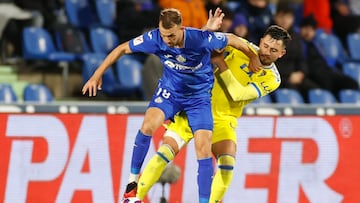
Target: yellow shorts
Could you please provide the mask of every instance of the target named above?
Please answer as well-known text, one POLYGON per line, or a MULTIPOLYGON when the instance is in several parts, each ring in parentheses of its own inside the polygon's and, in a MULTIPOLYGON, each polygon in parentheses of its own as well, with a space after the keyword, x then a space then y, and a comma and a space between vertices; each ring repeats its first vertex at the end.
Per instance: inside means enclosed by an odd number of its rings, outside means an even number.
MULTIPOLYGON (((223 117, 219 118, 214 117, 214 129, 212 139, 212 143, 216 143, 223 140, 231 140, 235 142, 236 144, 236 134, 235 130, 237 126, 237 118, 236 118, 232 116, 221 116, 223 117)), ((175 132, 187 143, 193 138, 193 135, 191 130, 188 124, 188 121, 186 115, 182 113, 183 114, 177 115, 174 117, 174 121, 169 124, 168 123, 167 129, 175 132)))

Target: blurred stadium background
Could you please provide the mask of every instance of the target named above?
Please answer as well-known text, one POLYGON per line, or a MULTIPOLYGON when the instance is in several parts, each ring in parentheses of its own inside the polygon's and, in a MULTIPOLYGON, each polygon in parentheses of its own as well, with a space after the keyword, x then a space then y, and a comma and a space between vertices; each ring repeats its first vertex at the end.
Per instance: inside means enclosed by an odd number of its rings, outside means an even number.
MULTIPOLYGON (((61 8, 56 10, 58 17, 67 19, 68 25, 50 31, 43 27, 21 26, 20 35, 21 50, 18 55, 12 52, 13 46, 3 34, 1 41, 0 86, 0 202, 10 203, 33 202, 39 203, 58 202, 120 202, 127 179, 133 140, 148 103, 143 82, 143 65, 147 56, 140 54, 127 56, 120 60, 105 75, 103 90, 94 99, 81 95, 81 88, 107 53, 124 39, 115 32, 117 3, 123 1, 99 0, 64 0, 61 8)), ((356 155, 360 153, 360 90, 343 89, 337 96, 323 89, 309 90, 309 103, 305 102, 300 93, 293 89, 282 88, 246 107, 237 127, 239 149, 234 180, 223 202, 270 203, 295 203, 299 202, 326 203, 360 203, 360 162, 356 155)), ((181 170, 180 178, 176 183, 163 185, 158 183, 149 193, 146 202, 158 202, 165 197, 168 202, 196 203, 197 198, 195 153, 192 144, 173 161, 181 170)), ((352 32, 347 39, 352 46, 346 50, 337 43, 328 43, 329 59, 338 59, 345 52, 346 60, 342 60, 341 71, 360 83, 360 34, 352 32)), ((149 153, 155 153, 164 129, 159 129, 155 136, 149 153)), ((270 1, 268 5, 275 12, 278 1, 270 1)), ((229 7, 235 7, 242 1, 227 1, 229 7)), ((288 1, 300 7, 303 1, 288 1)), ((144 13, 149 7, 148 1, 144 1, 144 13)), ((338 37, 332 34, 320 33, 326 37, 338 37)), ((0 15, 3 21, 6 15, 0 15)))

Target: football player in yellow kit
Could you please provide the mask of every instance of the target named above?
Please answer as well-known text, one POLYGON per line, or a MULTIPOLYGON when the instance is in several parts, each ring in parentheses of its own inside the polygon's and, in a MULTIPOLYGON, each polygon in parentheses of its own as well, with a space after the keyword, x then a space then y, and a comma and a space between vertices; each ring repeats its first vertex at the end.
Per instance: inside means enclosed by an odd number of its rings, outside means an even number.
MULTIPOLYGON (((226 55, 225 60, 222 54, 217 54, 213 57, 212 61, 217 67, 215 71, 215 80, 212 92, 212 107, 214 122, 214 128, 212 140, 212 151, 217 160, 217 164, 218 168, 213 179, 210 198, 209 202, 213 203, 220 202, 232 180, 235 162, 236 148, 236 134, 237 120, 242 114, 244 106, 257 99, 270 93, 278 88, 280 84, 280 76, 274 63, 277 59, 282 57, 286 52, 286 44, 291 38, 288 32, 279 26, 270 26, 261 39, 259 47, 241 38, 238 40, 244 40, 248 45, 258 56, 263 66, 260 71, 253 72, 248 69, 249 59, 245 54, 238 50, 231 47, 226 47, 225 51, 226 55)), ((193 137, 185 114, 181 113, 175 117, 174 121, 168 125, 163 140, 162 144, 146 166, 139 180, 136 198, 143 200, 145 196, 154 183, 156 183, 168 163, 172 161, 181 148, 187 144, 193 137)))

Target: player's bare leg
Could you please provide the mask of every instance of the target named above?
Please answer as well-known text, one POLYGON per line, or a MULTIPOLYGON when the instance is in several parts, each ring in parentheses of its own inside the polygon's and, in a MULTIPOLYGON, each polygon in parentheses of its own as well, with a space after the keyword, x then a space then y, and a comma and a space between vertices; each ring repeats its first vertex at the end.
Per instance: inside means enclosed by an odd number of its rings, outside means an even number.
POLYGON ((131 165, 131 169, 129 177, 129 183, 126 188, 126 190, 124 194, 124 198, 132 197, 136 197, 137 187, 137 183, 139 178, 139 174, 145 158, 146 154, 147 154, 153 133, 161 126, 164 121, 165 117, 163 111, 158 108, 150 107, 145 113, 145 117, 141 128, 138 132, 136 136, 133 151, 131 165))

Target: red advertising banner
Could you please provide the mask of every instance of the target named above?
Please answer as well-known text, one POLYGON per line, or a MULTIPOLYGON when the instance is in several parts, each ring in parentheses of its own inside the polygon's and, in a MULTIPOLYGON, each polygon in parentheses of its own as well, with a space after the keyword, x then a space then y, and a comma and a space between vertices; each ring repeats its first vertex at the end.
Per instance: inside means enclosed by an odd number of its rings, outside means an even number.
MULTIPOLYGON (((95 202, 102 203, 120 203, 127 181, 134 138, 142 122, 143 115, 56 114, 0 114, 0 202, 9 203, 44 203, 55 202, 64 203, 68 202, 79 203, 95 202)), ((237 127, 238 139, 238 152, 233 181, 223 201, 225 203, 237 202, 256 203, 360 203, 360 162, 358 156, 360 152, 360 116, 294 116, 290 117, 278 116, 241 117, 237 127)), ((174 163, 181 168, 181 177, 175 184, 167 185, 156 184, 149 192, 146 202, 159 202, 164 188, 166 199, 172 203, 198 203, 196 177, 197 165, 193 142, 175 158, 174 163)), ((161 135, 165 129, 159 129, 154 137, 145 164, 154 153, 161 142, 161 135)))

